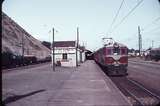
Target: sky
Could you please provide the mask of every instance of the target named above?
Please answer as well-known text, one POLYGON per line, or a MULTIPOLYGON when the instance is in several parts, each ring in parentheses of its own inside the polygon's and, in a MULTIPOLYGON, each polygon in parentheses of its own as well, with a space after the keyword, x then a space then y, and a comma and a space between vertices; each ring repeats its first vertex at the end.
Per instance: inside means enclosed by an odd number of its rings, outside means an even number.
POLYGON ((37 39, 43 41, 47 41, 52 42, 52 29, 55 29, 55 41, 70 40, 76 40, 76 34, 77 26, 79 30, 80 45, 85 45, 87 49, 92 50, 96 50, 102 46, 102 38, 107 37, 111 37, 115 40, 126 45, 130 48, 138 49, 138 26, 140 26, 142 38, 142 49, 146 49, 152 46, 152 40, 153 42, 153 47, 160 47, 160 3, 156 0, 143 0, 138 7, 136 7, 126 19, 120 24, 121 20, 142 0, 124 0, 123 4, 115 21, 110 30, 109 30, 112 22, 123 0, 4 0, 2 7, 3 12, 5 13, 16 22, 30 34, 37 39))

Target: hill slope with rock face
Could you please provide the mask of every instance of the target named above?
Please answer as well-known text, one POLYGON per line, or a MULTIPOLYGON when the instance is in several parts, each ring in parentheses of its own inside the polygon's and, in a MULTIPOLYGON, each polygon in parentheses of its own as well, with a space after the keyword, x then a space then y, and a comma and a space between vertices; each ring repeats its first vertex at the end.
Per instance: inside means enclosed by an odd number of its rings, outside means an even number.
POLYGON ((15 55, 22 55, 22 51, 24 50, 24 55, 35 55, 38 59, 42 59, 49 56, 50 54, 50 50, 42 44, 42 42, 36 39, 28 33, 20 26, 14 21, 4 13, 2 13, 2 52, 9 52, 14 54, 15 55), (22 45, 23 43, 23 47, 22 45), (23 48, 25 49, 22 49, 23 48))

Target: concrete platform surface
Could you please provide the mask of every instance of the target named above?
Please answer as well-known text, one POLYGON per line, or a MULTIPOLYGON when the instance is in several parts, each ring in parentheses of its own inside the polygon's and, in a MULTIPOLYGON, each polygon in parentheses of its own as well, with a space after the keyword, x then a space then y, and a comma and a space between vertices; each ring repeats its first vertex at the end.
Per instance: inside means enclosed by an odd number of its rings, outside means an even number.
POLYGON ((86 62, 82 64, 77 68, 70 68, 58 67, 56 68, 56 72, 51 71, 51 66, 47 65, 32 69, 27 69, 19 71, 9 73, 5 73, 2 78, 3 90, 3 101, 5 101, 6 105, 7 106, 126 106, 130 105, 130 104, 126 98, 112 82, 101 70, 97 64, 93 61, 86 61, 86 62), (13 95, 7 97, 6 93, 10 93, 9 92, 17 96, 14 97, 13 95), (20 81, 21 79, 25 81, 21 82, 20 81), (15 98, 16 97, 18 99, 13 99, 13 97, 15 98), (25 93, 25 92, 29 92, 30 93, 25 93), (31 81, 28 79, 32 79, 31 81), (13 84, 14 82, 15 80, 15 84, 13 84), (15 74, 18 73, 20 74, 15 74))

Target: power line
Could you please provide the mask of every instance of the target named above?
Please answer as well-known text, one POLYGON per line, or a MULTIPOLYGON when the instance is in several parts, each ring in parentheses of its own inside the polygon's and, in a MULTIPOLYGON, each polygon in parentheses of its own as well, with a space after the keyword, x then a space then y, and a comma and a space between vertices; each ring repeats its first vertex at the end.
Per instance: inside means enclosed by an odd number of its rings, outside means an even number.
POLYGON ((156 31, 160 29, 160 26, 157 27, 147 32, 143 32, 146 33, 150 33, 156 31))
MULTIPOLYGON (((155 22, 160 20, 160 17, 155 18, 151 23, 150 23, 145 26, 142 31, 143 31, 147 28, 151 26, 151 24, 153 24, 155 22)), ((159 29, 159 26, 154 29, 149 32, 159 29)), ((133 34, 132 33, 133 38, 136 34, 137 36, 137 31, 133 34)), ((148 33, 148 32, 147 31, 147 33, 148 33)))
POLYGON ((141 1, 137 3, 137 4, 133 9, 132 7, 131 11, 129 11, 127 15, 124 17, 123 18, 113 29, 112 32, 125 20, 137 7, 141 4, 143 0, 141 0, 141 1))
POLYGON ((120 9, 121 9, 124 2, 124 0, 122 0, 122 1, 118 10, 110 26, 108 32, 107 30, 107 34, 108 34, 116 20, 120 11, 120 9))
POLYGON ((160 17, 155 18, 151 23, 150 23, 146 25, 143 29, 143 32, 145 28, 146 29, 152 25, 154 23, 160 20, 160 17))

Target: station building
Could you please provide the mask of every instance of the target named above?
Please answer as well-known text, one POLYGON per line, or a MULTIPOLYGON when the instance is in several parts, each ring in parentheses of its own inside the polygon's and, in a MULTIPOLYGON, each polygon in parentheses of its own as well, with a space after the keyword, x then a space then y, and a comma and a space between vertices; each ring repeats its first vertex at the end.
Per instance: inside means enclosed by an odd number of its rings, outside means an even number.
MULTIPOLYGON (((55 54, 54 52, 55 56, 55 61, 54 61, 56 65, 64 66, 69 67, 76 67, 76 41, 56 41, 54 42, 55 52, 54 50, 55 54)), ((79 64, 85 61, 85 47, 83 46, 79 46, 77 50, 77 63, 79 64)))

